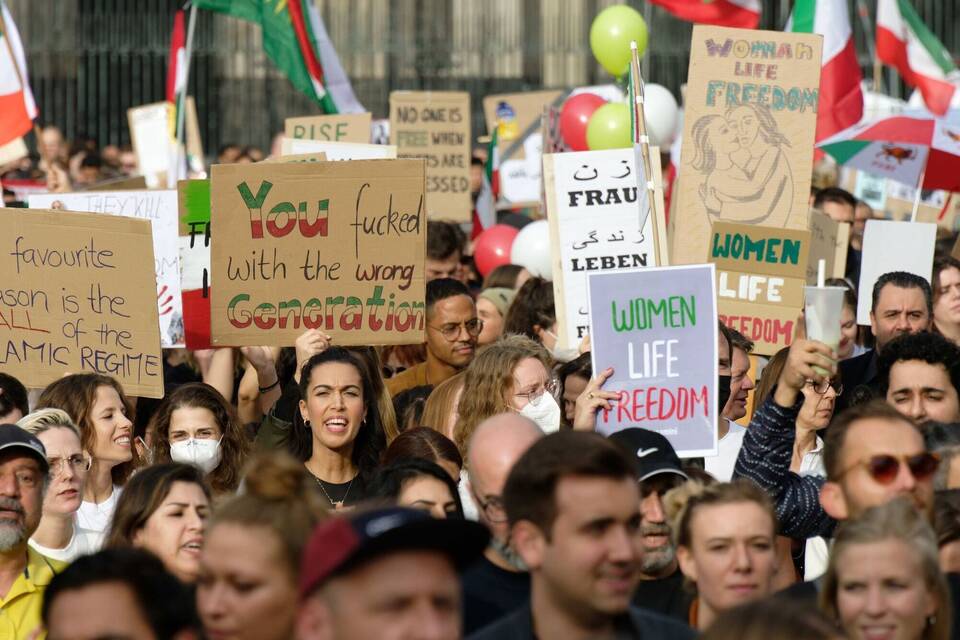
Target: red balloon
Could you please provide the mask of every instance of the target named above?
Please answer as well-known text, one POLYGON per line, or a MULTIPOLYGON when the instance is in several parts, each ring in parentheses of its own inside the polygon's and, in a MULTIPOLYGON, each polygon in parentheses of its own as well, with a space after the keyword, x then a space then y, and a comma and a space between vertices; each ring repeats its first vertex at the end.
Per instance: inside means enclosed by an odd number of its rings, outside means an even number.
POLYGON ((511 250, 514 240, 519 232, 515 227, 503 224, 496 224, 482 232, 474 241, 473 256, 479 273, 484 276, 498 266, 510 263, 511 250))
POLYGON ((566 145, 575 151, 584 151, 589 150, 586 137, 586 130, 590 118, 597 109, 607 102, 601 97, 592 93, 580 93, 569 98, 564 102, 560 115, 560 127, 562 136, 566 145))

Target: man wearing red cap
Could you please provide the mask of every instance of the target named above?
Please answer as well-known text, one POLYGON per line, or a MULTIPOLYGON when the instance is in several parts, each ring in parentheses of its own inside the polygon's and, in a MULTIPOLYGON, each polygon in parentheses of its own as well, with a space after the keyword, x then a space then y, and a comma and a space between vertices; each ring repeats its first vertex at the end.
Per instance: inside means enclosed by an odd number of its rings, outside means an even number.
POLYGON ((397 640, 408 638, 454 639, 461 638, 461 609, 458 571, 478 558, 489 540, 489 534, 483 525, 463 520, 437 520, 420 511, 400 507, 358 512, 350 517, 335 516, 319 525, 308 543, 303 556, 300 585, 301 603, 297 623, 297 637, 301 640, 397 640))

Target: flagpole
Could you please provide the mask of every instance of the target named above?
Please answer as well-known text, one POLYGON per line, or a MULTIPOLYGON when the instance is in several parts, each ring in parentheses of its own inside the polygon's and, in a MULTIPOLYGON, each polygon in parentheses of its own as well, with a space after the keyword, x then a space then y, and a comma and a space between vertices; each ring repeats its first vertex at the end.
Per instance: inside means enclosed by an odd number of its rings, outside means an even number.
POLYGON ((176 139, 177 173, 185 161, 185 154, 184 129, 186 105, 185 100, 187 89, 192 55, 197 6, 191 3, 188 21, 185 51, 183 90, 182 96, 175 96, 177 113, 176 139))
MULTIPOLYGON (((659 239, 660 239, 656 211, 655 181, 651 172, 652 162, 650 154, 649 141, 645 120, 643 79, 640 70, 639 55, 636 41, 631 41, 631 69, 633 73, 632 92, 633 102, 630 106, 634 113, 635 131, 634 130, 632 144, 639 144, 641 148, 641 159, 644 165, 644 175, 647 181, 648 201, 650 209, 648 216, 651 222, 655 262, 656 266, 661 266, 659 239)), ((641 227, 640 232, 644 232, 641 227)))
POLYGON ((918 213, 919 205, 921 199, 922 189, 925 177, 925 173, 927 166, 927 161, 929 157, 929 151, 924 160, 924 163, 916 190, 914 202, 910 221, 915 223, 918 213))

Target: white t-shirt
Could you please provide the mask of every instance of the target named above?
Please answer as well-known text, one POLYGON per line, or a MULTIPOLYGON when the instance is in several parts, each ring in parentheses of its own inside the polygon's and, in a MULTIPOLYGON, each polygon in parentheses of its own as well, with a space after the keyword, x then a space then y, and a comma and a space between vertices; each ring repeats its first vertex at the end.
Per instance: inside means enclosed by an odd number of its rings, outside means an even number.
POLYGON ((74 533, 70 541, 65 547, 56 549, 43 546, 31 539, 27 542, 34 550, 49 558, 69 563, 81 556, 95 553, 102 548, 105 535, 101 532, 96 532, 80 528, 76 523, 75 517, 74 528, 74 533))
POLYGON ((729 430, 719 441, 719 454, 715 456, 704 457, 705 470, 720 482, 730 482, 732 478, 736 461, 743 442, 743 438, 746 432, 746 428, 734 422, 728 420, 729 430))
POLYGON ((117 502, 122 491, 122 487, 114 485, 111 495, 101 503, 83 501, 77 512, 77 522, 80 528, 96 533, 105 534, 109 528, 116 508, 117 502))

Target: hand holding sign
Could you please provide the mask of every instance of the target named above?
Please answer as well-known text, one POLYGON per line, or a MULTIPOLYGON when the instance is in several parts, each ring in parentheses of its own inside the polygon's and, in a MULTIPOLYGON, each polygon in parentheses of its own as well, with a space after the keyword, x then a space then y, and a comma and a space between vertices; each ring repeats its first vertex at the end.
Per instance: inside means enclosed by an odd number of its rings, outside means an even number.
POLYGON ((312 356, 323 352, 329 347, 332 337, 315 329, 309 329, 298 337, 295 342, 296 362, 296 367, 294 375, 294 379, 299 383, 300 379, 300 373, 303 367, 312 356))

